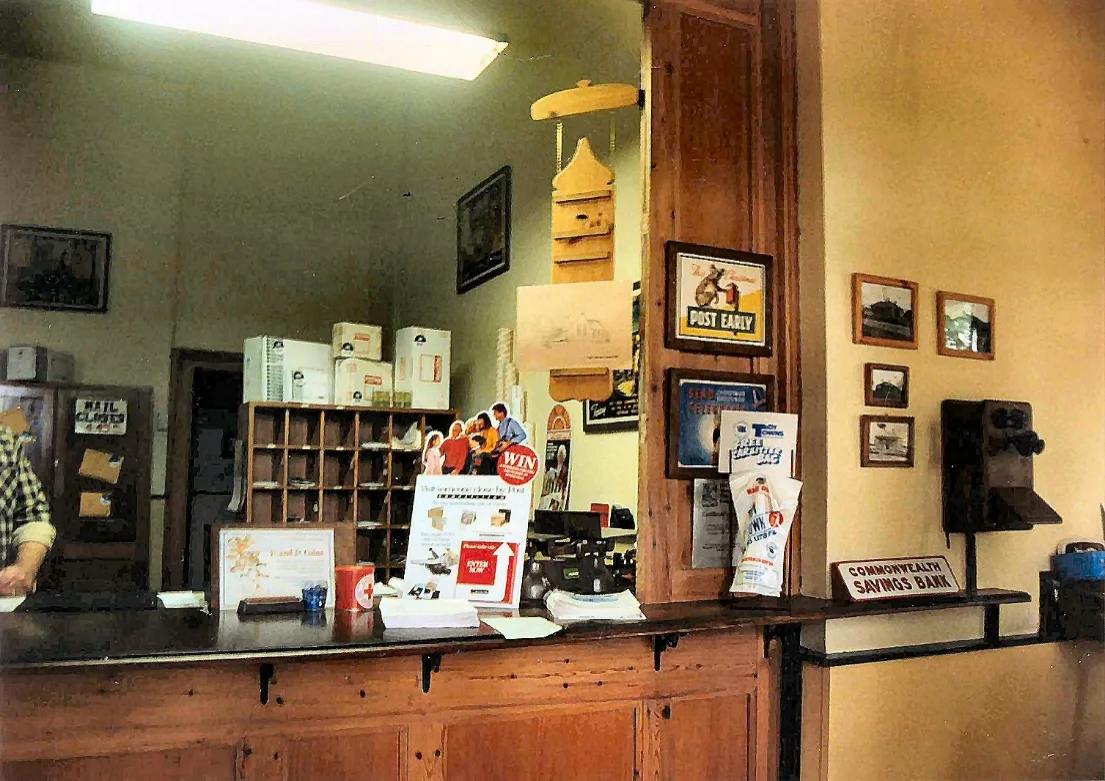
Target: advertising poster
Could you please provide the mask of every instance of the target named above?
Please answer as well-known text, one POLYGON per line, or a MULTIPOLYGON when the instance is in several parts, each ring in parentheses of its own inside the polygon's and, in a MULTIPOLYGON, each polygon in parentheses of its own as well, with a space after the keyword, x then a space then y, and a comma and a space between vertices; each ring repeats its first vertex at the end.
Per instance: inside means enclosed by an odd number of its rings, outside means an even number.
POLYGON ((675 338, 680 341, 717 345, 738 345, 743 347, 764 348, 768 347, 768 299, 765 292, 767 286, 769 257, 745 253, 715 251, 708 254, 699 254, 688 248, 676 253, 674 261, 678 302, 675 338))
POLYGON ((583 401, 583 426, 585 434, 635 430, 639 423, 639 378, 641 341, 640 326, 640 282, 634 284, 632 313, 633 337, 632 368, 613 370, 614 393, 604 401, 583 401))
POLYGON ((538 506, 540 510, 564 511, 568 510, 571 472, 572 431, 569 413, 563 405, 556 404, 549 415, 546 439, 545 464, 538 506))
POLYGON ((727 411, 722 413, 720 447, 722 456, 719 466, 720 472, 737 474, 754 470, 775 469, 788 476, 792 475, 797 444, 798 416, 794 414, 738 411, 727 411))
POLYGON ((768 384, 723 381, 689 378, 679 378, 673 390, 678 417, 677 468, 681 470, 695 470, 702 476, 718 470, 721 447, 721 417, 723 412, 733 410, 766 411, 768 404, 768 384))
POLYGON ((416 483, 411 530, 404 580, 407 598, 463 598, 480 607, 516 608, 519 603, 522 572, 532 493, 532 482, 539 469, 539 461, 535 453, 524 446, 517 446, 505 452, 501 466, 504 476, 420 476, 416 483))

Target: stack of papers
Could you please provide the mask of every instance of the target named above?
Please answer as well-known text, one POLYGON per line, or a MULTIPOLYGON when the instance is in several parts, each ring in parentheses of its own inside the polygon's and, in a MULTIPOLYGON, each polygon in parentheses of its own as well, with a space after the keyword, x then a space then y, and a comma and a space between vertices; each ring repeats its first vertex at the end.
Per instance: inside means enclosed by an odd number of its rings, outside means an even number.
POLYGON ((645 619, 636 598, 628 590, 615 594, 593 595, 580 595, 558 590, 554 590, 545 596, 545 604, 555 621, 594 620, 629 621, 645 619))
POLYGON ((380 601, 379 610, 386 629, 479 627, 480 623, 476 608, 465 599, 439 599, 429 600, 407 599, 385 599, 380 601))

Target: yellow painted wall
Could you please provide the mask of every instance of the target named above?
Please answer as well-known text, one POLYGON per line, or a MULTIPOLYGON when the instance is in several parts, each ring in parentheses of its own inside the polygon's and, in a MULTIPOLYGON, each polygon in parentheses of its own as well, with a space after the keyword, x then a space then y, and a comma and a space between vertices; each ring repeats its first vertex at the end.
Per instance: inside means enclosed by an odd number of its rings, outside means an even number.
MULTIPOLYGON (((825 593, 829 561, 945 552, 941 527, 939 405, 944 398, 1030 401, 1047 450, 1036 462, 1036 490, 1064 517, 1063 525, 979 538, 979 584, 1037 592, 1038 576, 1059 539, 1102 536, 1099 505, 1105 497, 1105 6, 1092 1, 979 0, 934 4, 926 0, 825 0, 798 3, 805 461, 823 470, 806 497, 803 588, 808 593, 825 593), (905 471, 859 467, 859 416, 879 411, 863 407, 863 363, 901 363, 911 368, 911 415, 916 418, 916 467, 905 471), (910 351, 851 344, 851 275, 855 271, 909 279, 919 283, 919 350, 910 351), (937 289, 982 295, 996 299, 996 361, 983 362, 937 356, 935 298, 937 289)), ((1100 747, 1076 746, 1067 715, 1034 736, 1035 726, 1063 700, 1105 698, 1101 657, 1082 679, 1063 672, 1078 660, 1068 645, 834 669, 830 674, 828 778, 885 778, 894 757, 916 759, 908 771, 897 761, 894 778, 1076 777, 1075 765, 1104 773, 1100 747), (921 693, 924 708, 940 699, 940 715, 917 724, 896 706, 879 709, 880 702, 921 693), (1004 724, 988 738, 980 733, 981 702, 996 701, 1004 724), (995 755, 994 762, 961 763, 969 749, 967 736, 979 736, 995 755)), ((980 611, 961 611, 831 622, 820 641, 830 651, 979 637, 980 611)), ((1035 632, 1035 603, 1002 609, 1003 633, 1035 632)), ((961 580, 964 572, 963 538, 955 538, 947 555, 961 580)), ((1100 708, 1084 728, 1105 732, 1100 708)))

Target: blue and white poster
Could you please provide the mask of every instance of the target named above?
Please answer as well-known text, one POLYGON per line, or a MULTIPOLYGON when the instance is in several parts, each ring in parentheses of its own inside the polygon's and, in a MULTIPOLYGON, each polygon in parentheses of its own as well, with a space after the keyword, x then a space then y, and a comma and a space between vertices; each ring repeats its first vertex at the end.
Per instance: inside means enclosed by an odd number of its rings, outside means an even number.
POLYGON ((676 451, 671 467, 672 476, 695 477, 718 472, 719 458, 721 451, 721 414, 725 411, 743 410, 748 411, 769 411, 769 387, 767 382, 739 382, 681 377, 676 376, 672 389, 672 402, 678 412, 678 425, 676 451))

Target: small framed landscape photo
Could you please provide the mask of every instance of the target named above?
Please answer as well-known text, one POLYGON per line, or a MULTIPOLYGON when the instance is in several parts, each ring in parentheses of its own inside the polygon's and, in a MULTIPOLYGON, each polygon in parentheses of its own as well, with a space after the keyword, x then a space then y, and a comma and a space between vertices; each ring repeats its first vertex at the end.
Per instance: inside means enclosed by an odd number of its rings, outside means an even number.
POLYGON ((937 292, 938 340, 937 344, 939 355, 988 360, 994 360, 994 332, 995 304, 993 299, 942 291, 937 292))
POLYGON ((863 415, 861 419, 860 425, 861 467, 910 468, 914 466, 915 429, 913 417, 863 415))
POLYGON ((917 349, 917 326, 916 307, 918 300, 918 285, 914 282, 857 273, 853 275, 853 341, 857 344, 913 349, 917 349))
POLYGON ((909 368, 905 366, 875 363, 866 363, 865 368, 865 405, 874 407, 907 408, 909 404, 909 368))

